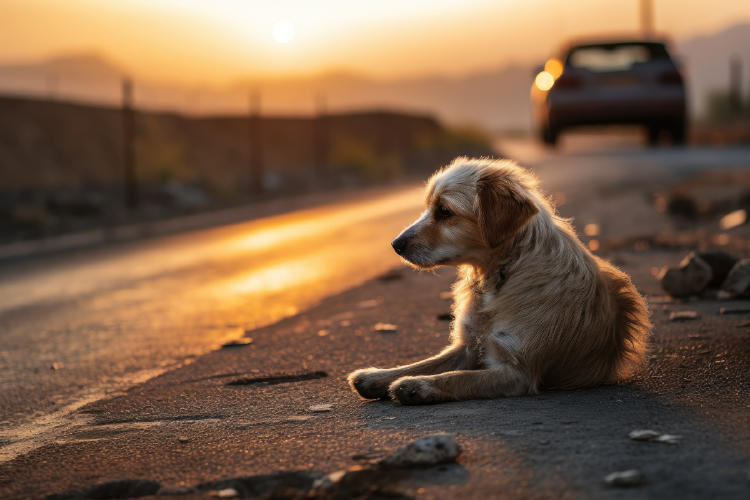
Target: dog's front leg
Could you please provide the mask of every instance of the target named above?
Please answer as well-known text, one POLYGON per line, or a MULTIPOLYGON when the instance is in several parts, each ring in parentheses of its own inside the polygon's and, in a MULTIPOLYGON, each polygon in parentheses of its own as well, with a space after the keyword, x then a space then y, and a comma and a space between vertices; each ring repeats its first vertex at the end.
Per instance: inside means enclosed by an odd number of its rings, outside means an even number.
POLYGON ((533 392, 531 383, 525 374, 511 365, 504 364, 499 367, 491 369, 475 370, 460 370, 429 376, 407 376, 394 381, 389 388, 389 392, 394 401, 406 405, 427 404, 448 401, 456 401, 521 395, 533 392))
POLYGON ((354 371, 347 378, 348 382, 354 391, 364 398, 371 399, 380 399, 389 397, 388 389, 394 381, 404 377, 416 375, 427 375, 465 368, 469 368, 467 360, 469 356, 464 345, 454 345, 448 347, 436 356, 411 364, 389 369, 367 368, 354 371))

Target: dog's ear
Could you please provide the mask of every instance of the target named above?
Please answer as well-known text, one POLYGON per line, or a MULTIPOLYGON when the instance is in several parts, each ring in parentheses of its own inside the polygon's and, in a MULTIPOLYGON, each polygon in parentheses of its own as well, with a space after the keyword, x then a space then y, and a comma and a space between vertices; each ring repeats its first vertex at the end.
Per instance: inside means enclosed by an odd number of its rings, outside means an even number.
POLYGON ((482 238, 490 248, 499 246, 505 240, 523 227, 538 212, 538 208, 515 185, 499 172, 491 172, 482 176, 477 182, 477 208, 478 224, 482 238))

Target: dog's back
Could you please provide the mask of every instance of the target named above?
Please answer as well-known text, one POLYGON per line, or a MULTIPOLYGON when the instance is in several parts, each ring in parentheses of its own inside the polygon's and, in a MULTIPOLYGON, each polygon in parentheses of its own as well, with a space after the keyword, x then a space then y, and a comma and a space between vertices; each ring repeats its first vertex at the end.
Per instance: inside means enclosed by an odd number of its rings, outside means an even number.
POLYGON ((595 256, 591 256, 597 269, 598 277, 595 281, 595 289, 588 304, 582 304, 582 313, 588 316, 580 325, 587 330, 576 337, 575 343, 564 350, 564 357, 547 357, 548 364, 542 377, 541 386, 551 388, 573 388, 613 382, 627 378, 644 362, 649 333, 651 329, 647 305, 632 283, 628 276, 607 262, 595 256))

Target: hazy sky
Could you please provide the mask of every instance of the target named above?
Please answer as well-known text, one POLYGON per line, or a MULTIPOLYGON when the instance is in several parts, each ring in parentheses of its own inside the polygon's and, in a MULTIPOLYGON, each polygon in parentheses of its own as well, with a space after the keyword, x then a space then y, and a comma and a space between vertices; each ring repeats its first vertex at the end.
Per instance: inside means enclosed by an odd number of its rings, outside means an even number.
MULTIPOLYGON (((302 74, 332 69, 356 71, 379 77, 412 76, 428 73, 460 74, 513 62, 539 62, 567 37, 603 33, 632 33, 639 26, 638 0, 395 0, 167 0, 0 0, 0 62, 37 59, 61 53, 99 52, 139 75, 149 79, 221 83, 241 76, 302 74)), ((750 0, 654 0, 655 28, 676 38, 711 32, 734 23, 750 20, 750 0)))

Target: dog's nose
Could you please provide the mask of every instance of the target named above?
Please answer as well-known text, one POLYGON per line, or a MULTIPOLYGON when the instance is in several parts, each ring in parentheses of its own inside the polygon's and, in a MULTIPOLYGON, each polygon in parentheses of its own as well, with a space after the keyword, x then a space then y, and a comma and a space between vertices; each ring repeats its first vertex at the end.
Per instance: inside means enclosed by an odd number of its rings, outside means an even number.
POLYGON ((397 254, 401 255, 404 251, 406 247, 409 239, 403 236, 401 236, 392 241, 392 246, 397 254))

